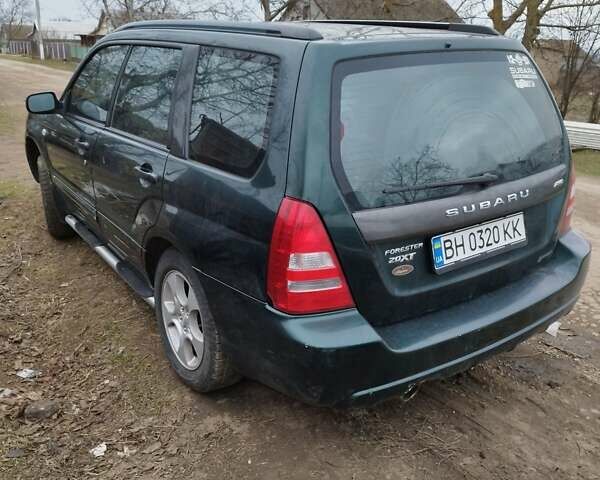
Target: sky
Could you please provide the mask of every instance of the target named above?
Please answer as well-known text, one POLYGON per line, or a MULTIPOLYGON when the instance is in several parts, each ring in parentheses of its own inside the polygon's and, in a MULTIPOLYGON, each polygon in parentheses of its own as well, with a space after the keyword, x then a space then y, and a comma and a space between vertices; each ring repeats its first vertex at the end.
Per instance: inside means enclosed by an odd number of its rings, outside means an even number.
POLYGON ((39 0, 42 17, 42 23, 44 19, 51 20, 59 17, 62 18, 68 18, 74 20, 97 20, 95 19, 90 19, 85 11, 82 7, 81 0, 39 0))
MULTIPOLYGON (((39 0, 42 14, 42 24, 44 20, 49 21, 58 18, 67 18, 73 20, 78 20, 95 22, 98 18, 90 18, 89 14, 86 9, 82 6, 82 0, 39 0)), ((475 23, 484 23, 489 24, 491 23, 487 17, 486 10, 491 4, 491 0, 486 0, 485 7, 481 7, 476 11, 471 12, 478 17, 472 20, 475 23)), ((455 8, 460 5, 464 4, 464 0, 446 0, 449 4, 455 8)), ((258 8, 258 0, 251 2, 256 5, 257 13, 256 11, 257 20, 260 15, 258 8)), ((230 0, 234 3, 241 3, 249 0, 230 0)), ((517 31, 512 34, 520 33, 517 31)))
MULTIPOLYGON (((58 18, 67 18, 71 20, 75 20, 96 21, 96 18, 90 18, 89 14, 82 4, 82 0, 39 0, 42 17, 42 24, 44 19, 48 21, 58 18)), ((244 0, 233 0, 235 4, 244 0)), ((255 0, 257 9, 259 4, 257 0, 255 0)))

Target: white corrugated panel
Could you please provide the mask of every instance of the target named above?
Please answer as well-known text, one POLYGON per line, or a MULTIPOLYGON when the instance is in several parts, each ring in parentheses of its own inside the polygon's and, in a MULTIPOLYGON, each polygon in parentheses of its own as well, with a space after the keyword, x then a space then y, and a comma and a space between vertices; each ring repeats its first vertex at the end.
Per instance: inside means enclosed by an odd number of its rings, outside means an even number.
POLYGON ((600 150, 600 124, 594 124, 579 122, 565 121, 565 125, 567 129, 570 141, 572 147, 583 148, 587 148, 596 150, 600 150))

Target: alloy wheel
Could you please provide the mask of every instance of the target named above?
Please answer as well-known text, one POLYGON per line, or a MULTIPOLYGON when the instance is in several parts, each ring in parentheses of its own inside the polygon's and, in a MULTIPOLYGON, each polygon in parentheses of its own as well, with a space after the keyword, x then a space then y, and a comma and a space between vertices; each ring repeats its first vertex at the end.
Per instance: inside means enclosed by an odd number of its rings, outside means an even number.
POLYGON ((165 275, 162 283, 161 306, 163 320, 165 329, 171 348, 177 359, 183 367, 189 370, 196 370, 201 363, 204 351, 204 337, 198 300, 189 280, 180 272, 176 270, 172 270, 165 275))

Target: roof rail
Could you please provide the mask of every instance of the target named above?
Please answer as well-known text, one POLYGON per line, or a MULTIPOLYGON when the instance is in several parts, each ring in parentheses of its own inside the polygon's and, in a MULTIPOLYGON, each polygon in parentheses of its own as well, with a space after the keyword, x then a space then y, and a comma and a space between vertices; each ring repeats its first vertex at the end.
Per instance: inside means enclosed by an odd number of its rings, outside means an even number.
POLYGON ((383 26, 443 30, 479 34, 499 36, 499 32, 489 26, 460 23, 437 22, 415 21, 404 21, 382 20, 336 20, 325 19, 323 20, 312 20, 304 21, 304 23, 331 23, 338 24, 361 25, 383 26))
POLYGON ((262 22, 231 22, 209 21, 181 20, 152 20, 133 22, 122 26, 114 31, 146 29, 179 29, 212 31, 258 35, 304 40, 319 40, 323 38, 318 32, 307 26, 303 26, 298 23, 262 22))

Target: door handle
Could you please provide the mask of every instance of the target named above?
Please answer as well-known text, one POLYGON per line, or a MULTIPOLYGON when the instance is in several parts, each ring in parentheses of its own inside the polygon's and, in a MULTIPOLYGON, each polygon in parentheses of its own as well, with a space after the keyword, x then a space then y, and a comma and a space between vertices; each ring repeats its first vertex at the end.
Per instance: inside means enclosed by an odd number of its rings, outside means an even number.
POLYGON ((79 138, 75 140, 75 144, 77 148, 77 152, 80 157, 83 157, 83 163, 85 167, 87 164, 87 158, 85 158, 86 154, 88 151, 90 147, 90 143, 86 140, 83 138, 79 138))
POLYGON ((158 174, 154 173, 151 165, 146 163, 141 165, 136 165, 134 168, 140 178, 152 184, 156 183, 158 180, 158 174))
POLYGON ((75 142, 78 147, 79 148, 85 150, 89 149, 90 145, 90 144, 87 140, 80 138, 78 139, 76 139, 75 142))

